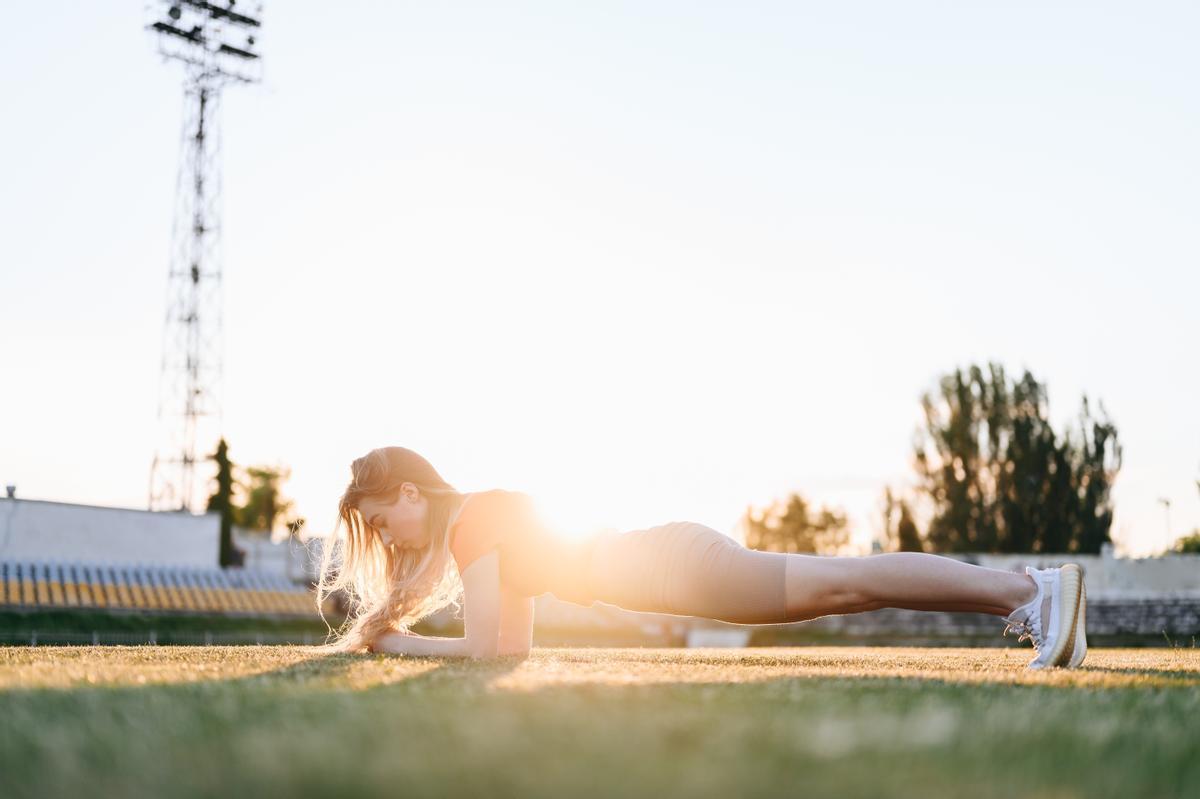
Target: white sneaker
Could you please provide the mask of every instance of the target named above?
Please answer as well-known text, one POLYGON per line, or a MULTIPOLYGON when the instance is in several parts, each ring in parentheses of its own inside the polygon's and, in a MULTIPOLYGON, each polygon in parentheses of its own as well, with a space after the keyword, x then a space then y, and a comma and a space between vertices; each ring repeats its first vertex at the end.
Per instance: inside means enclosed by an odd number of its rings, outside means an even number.
POLYGON ((1076 641, 1077 611, 1080 607, 1083 582, 1080 567, 1074 563, 1061 566, 1039 569, 1027 566, 1024 572, 1033 578, 1037 585, 1037 593, 1031 601, 1013 610, 1006 618, 1005 636, 1010 629, 1022 630, 1019 641, 1031 638, 1038 654, 1027 666, 1033 670, 1056 666, 1067 666, 1077 653, 1083 659, 1076 641))
POLYGON ((1072 653, 1067 664, 1067 668, 1074 668, 1079 666, 1085 658, 1087 652, 1086 629, 1086 586, 1081 579, 1079 607, 1075 627, 1075 639, 1072 653))

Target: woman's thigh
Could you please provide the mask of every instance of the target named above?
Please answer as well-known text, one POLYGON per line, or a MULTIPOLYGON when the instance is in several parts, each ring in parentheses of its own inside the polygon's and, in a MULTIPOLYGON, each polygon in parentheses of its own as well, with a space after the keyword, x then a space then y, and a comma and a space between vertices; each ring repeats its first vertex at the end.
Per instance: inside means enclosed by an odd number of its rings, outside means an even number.
POLYGON ((742 624, 787 623, 786 570, 788 555, 749 549, 720 532, 694 522, 674 522, 642 530, 613 534, 600 541, 593 552, 590 573, 591 588, 596 599, 630 610, 701 617, 742 624))

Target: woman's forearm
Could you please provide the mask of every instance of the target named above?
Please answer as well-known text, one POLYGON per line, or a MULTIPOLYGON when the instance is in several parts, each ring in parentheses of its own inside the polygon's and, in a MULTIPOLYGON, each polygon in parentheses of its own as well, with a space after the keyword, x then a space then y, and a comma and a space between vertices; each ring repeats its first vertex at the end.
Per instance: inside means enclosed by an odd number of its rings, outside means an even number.
POLYGON ((404 633, 396 631, 382 634, 375 640, 371 651, 420 656, 441 656, 470 657, 471 654, 466 645, 466 638, 424 636, 413 633, 404 633))

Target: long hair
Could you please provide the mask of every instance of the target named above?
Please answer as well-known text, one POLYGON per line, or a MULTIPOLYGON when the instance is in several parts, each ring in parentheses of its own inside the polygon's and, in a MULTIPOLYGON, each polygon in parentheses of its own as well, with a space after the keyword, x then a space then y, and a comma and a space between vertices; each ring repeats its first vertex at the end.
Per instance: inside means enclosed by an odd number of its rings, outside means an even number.
POLYGON ((447 525, 467 497, 445 481, 425 458, 406 448, 395 446, 374 449, 351 463, 351 481, 339 501, 339 518, 332 535, 323 542, 316 596, 319 614, 336 640, 321 647, 324 651, 353 652, 364 650, 380 634, 391 631, 407 631, 410 626, 451 603, 456 603, 462 591, 462 582, 452 558, 447 525), (422 549, 407 550, 385 546, 379 531, 367 523, 357 506, 365 499, 394 503, 404 482, 414 483, 429 503, 426 524, 430 544, 422 549), (345 622, 335 632, 324 617, 323 606, 328 595, 339 590, 346 593, 349 609, 345 622), (337 535, 341 524, 345 524, 345 535, 337 535))

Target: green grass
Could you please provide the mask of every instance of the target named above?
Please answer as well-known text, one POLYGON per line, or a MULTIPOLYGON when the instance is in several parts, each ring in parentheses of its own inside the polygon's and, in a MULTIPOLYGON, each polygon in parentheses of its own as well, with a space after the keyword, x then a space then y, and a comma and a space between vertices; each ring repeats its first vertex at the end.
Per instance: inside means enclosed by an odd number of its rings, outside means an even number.
POLYGON ((629 796, 744 797, 1192 797, 1200 784, 1200 649, 1145 650, 1092 649, 1080 670, 1027 671, 1032 649, 810 647, 727 649, 535 649, 530 659, 506 658, 490 662, 374 655, 320 656, 307 647, 0 647, 0 783, 5 797, 285 795, 399 797, 449 796, 576 797, 629 796))

